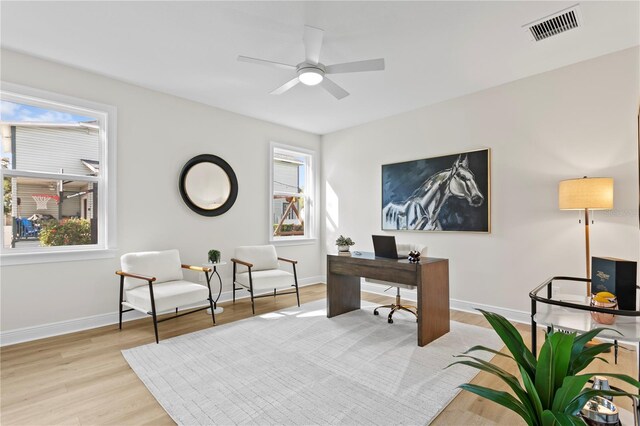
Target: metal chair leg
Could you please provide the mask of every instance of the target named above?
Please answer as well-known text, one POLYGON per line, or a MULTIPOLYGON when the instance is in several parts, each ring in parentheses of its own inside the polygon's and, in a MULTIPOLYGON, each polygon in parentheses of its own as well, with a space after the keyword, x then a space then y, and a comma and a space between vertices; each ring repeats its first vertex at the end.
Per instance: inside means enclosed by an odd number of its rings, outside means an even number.
POLYGON ((233 262, 233 276, 232 280, 233 294, 233 304, 235 304, 236 283, 236 266, 237 266, 235 262, 233 262))
POLYGON ((391 324, 393 323, 393 321, 392 317, 394 313, 398 310, 398 307, 396 306, 393 308, 392 308, 388 316, 388 323, 391 324))
POLYGON ((119 306, 119 328, 121 331, 122 327, 122 316, 123 312, 122 307, 123 298, 124 284, 124 276, 120 276, 120 285, 119 306))
POLYGON ((214 326, 215 324, 215 312, 214 304, 212 298, 213 297, 209 297, 211 313, 212 318, 213 322, 214 326))
POLYGON ((376 307, 373 311, 374 315, 379 315, 378 310, 384 308, 389 308, 390 310, 388 317, 388 323, 393 324, 393 314, 398 311, 401 310, 409 312, 416 316, 416 322, 418 317, 417 312, 417 307, 410 305, 401 305, 400 289, 401 288, 397 287, 397 293, 395 297, 395 303, 390 304, 388 305, 384 305, 376 307))
POLYGON ((395 305, 391 304, 389 305, 383 305, 378 307, 374 309, 374 315, 379 315, 378 309, 386 308, 393 309, 395 305))
POLYGON ((119 328, 121 331, 122 327, 122 313, 123 315, 122 308, 122 301, 119 305, 119 328))
POLYGON ((156 342, 158 345, 159 341, 157 319, 155 303, 155 300, 153 290, 153 281, 149 280, 148 283, 150 294, 151 305, 152 309, 152 313, 156 342))
POLYGON ((249 289, 251 297, 252 309, 252 314, 255 315, 255 308, 254 299, 253 284, 251 267, 248 267, 249 283, 249 289))
POLYGON ((295 263, 293 263, 294 281, 296 290, 297 304, 299 308, 300 306, 299 287, 298 284, 296 268, 295 263))
POLYGON ((155 308, 152 313, 154 328, 156 343, 159 344, 159 338, 158 331, 157 318, 155 310, 155 308))

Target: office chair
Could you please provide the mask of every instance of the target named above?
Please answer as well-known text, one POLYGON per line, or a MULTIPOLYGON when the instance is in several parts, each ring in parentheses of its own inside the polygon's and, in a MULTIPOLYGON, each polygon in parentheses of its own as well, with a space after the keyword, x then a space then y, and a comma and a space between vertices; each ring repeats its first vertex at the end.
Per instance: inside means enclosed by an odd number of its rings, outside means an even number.
MULTIPOLYGON (((397 293, 396 291, 395 302, 391 304, 379 306, 374 309, 374 315, 379 315, 378 309, 386 308, 390 309, 390 312, 388 316, 388 323, 393 324, 393 314, 398 311, 404 311, 412 313, 416 318, 416 323, 418 319, 417 307, 412 305, 403 305, 401 302, 400 288, 415 289, 416 285, 412 285, 396 283, 382 282, 378 281, 377 283, 392 284, 387 290, 396 286, 397 293)), ((397 251, 399 256, 405 257, 413 250, 421 252, 421 258, 426 258, 426 248, 424 245, 412 244, 397 244, 397 251)), ((375 280, 366 279, 368 280, 366 281, 375 282, 375 280)))

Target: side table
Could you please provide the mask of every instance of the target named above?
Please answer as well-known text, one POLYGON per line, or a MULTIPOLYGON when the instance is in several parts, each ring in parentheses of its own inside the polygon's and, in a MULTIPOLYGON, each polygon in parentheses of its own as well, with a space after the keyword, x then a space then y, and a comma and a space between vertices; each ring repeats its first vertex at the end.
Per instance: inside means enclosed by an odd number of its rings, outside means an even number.
MULTIPOLYGON (((212 268, 212 273, 208 276, 208 280, 207 284, 210 285, 210 282, 214 274, 218 276, 217 277, 219 282, 219 291, 217 296, 213 302, 215 315, 223 312, 224 308, 216 306, 218 301, 221 295, 222 289, 222 280, 220 275, 217 269, 218 267, 226 265, 228 263, 225 261, 221 261, 216 263, 205 263, 201 266, 212 268)), ((207 313, 211 314, 211 309, 207 309, 207 313)))

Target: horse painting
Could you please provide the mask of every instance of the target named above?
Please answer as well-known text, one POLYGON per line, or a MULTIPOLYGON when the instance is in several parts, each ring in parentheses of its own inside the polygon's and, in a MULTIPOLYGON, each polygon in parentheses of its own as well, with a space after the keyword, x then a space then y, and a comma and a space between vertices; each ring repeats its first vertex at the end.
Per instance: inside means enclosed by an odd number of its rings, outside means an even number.
POLYGON ((402 201, 389 202, 382 208, 382 224, 384 230, 421 230, 434 231, 443 230, 440 218, 441 213, 448 200, 452 197, 463 200, 472 208, 477 208, 485 204, 485 196, 479 188, 474 174, 469 166, 469 154, 459 154, 451 167, 432 174, 421 183, 418 187, 414 189, 410 196, 402 201))

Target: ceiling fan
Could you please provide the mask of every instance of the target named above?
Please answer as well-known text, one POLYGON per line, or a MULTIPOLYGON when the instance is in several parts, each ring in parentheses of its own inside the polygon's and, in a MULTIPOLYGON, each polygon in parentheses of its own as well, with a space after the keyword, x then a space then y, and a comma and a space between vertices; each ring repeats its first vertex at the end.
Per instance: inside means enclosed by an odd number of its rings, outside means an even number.
POLYGON ((320 85, 332 95, 339 100, 349 95, 347 91, 325 76, 331 74, 385 70, 385 63, 383 58, 330 65, 325 65, 319 62, 320 52, 322 44, 324 31, 321 29, 305 25, 303 38, 306 56, 304 61, 296 65, 292 65, 244 56, 238 56, 238 61, 259 64, 281 69, 296 71, 297 76, 269 93, 276 95, 282 94, 300 83, 310 86, 320 85))

